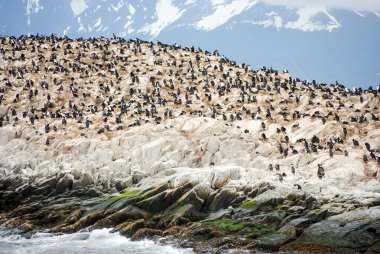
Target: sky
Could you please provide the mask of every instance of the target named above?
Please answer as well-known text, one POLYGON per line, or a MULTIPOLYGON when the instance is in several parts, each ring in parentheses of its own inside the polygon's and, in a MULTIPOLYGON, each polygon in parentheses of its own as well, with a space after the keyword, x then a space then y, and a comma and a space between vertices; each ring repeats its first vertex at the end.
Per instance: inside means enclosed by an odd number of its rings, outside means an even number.
POLYGON ((264 66, 280 70, 287 69, 293 77, 297 77, 303 80, 315 80, 320 83, 333 83, 337 81, 349 87, 377 87, 380 83, 380 0, 165 0, 0 0, 0 34, 17 36, 25 34, 56 34, 60 36, 66 35, 72 38, 96 36, 110 37, 114 34, 127 39, 136 38, 167 43, 177 43, 188 47, 193 46, 212 51, 217 49, 222 54, 238 63, 245 63, 251 65, 252 69, 258 69, 264 66))

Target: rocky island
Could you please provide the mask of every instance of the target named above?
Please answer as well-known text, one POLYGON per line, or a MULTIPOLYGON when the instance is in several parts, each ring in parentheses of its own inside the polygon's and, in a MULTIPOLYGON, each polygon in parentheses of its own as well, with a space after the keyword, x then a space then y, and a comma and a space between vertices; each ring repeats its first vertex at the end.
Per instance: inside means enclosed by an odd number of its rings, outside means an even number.
POLYGON ((18 37, 0 37, 0 229, 18 229, 26 238, 39 231, 71 233, 84 229, 111 228, 134 240, 148 238, 193 249, 196 253, 220 253, 224 250, 249 251, 259 250, 298 253, 380 253, 380 88, 349 89, 340 84, 320 84, 295 78, 287 72, 264 67, 255 71, 245 64, 239 65, 216 52, 208 52, 199 48, 119 38, 70 39, 66 37, 32 35, 18 37))

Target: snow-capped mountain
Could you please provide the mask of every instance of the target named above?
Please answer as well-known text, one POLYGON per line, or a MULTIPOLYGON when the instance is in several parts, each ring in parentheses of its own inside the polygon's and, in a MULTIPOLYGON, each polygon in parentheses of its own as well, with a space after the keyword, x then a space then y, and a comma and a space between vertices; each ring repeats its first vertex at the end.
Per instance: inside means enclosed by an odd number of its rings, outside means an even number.
POLYGON ((151 40, 158 40, 170 43, 176 42, 185 46, 196 45, 210 50, 219 49, 221 53, 240 62, 245 62, 257 68, 266 65, 281 69, 288 68, 294 75, 304 79, 315 79, 320 82, 334 82, 338 80, 350 86, 376 86, 380 81, 380 62, 376 56, 380 54, 380 0, 352 0, 348 1, 334 0, 281 0, 118 0, 74 0, 66 1, 44 0, 25 0, 21 1, 3 0, 0 4, 0 32, 6 35, 16 35, 32 33, 66 35, 70 37, 109 36, 114 35, 129 38, 139 38, 151 40))
POLYGON ((239 23, 244 23, 266 27, 274 27, 278 29, 297 29, 303 31, 332 31, 341 27, 342 25, 331 11, 338 10, 349 10, 362 17, 369 15, 377 15, 380 19, 380 4, 375 1, 367 1, 363 5, 346 3, 334 3, 338 1, 306 1, 240 0, 187 0, 183 1, 173 0, 116 0, 112 1, 98 0, 74 0, 68 1, 29 0, 24 1, 27 26, 32 28, 35 26, 32 21, 37 15, 53 15, 57 18, 64 15, 65 19, 55 19, 59 27, 65 26, 59 34, 90 33, 104 35, 109 35, 116 31, 118 35, 123 36, 139 34, 146 34, 156 37, 164 30, 179 27, 187 27, 198 30, 211 31, 219 27, 232 28, 239 23), (243 14, 252 14, 248 16, 243 14))

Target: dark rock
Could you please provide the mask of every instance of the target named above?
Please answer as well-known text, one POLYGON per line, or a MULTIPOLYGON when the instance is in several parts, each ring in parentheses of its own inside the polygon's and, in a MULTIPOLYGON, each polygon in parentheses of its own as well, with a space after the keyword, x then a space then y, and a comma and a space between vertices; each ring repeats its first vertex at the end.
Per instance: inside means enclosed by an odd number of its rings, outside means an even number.
POLYGON ((73 176, 69 174, 65 174, 65 176, 61 178, 58 182, 56 186, 56 193, 59 194, 60 194, 72 189, 73 181, 74 181, 74 177, 73 176))
POLYGON ((55 177, 50 177, 52 178, 49 178, 39 183, 38 186, 41 187, 49 186, 51 189, 55 187, 58 181, 59 180, 55 177))
POLYGON ((199 197, 198 196, 194 190, 192 190, 185 194, 179 201, 182 204, 191 204, 195 209, 199 211, 201 210, 203 206, 204 200, 199 197))
POLYGON ((304 230, 303 234, 296 240, 296 244, 303 243, 321 244, 335 248, 364 249, 380 241, 380 207, 372 207, 367 209, 358 209, 333 216, 312 225, 304 230))
POLYGON ((132 206, 129 206, 108 216, 107 217, 100 220, 94 224, 94 228, 114 227, 119 224, 126 221, 132 221, 140 219, 147 218, 148 217, 148 213, 136 207, 132 206))
POLYGON ((206 214, 201 213, 190 204, 187 204, 166 212, 161 218, 158 224, 159 226, 168 227, 176 226, 185 224, 185 223, 197 221, 207 218, 206 214))
POLYGON ((279 225, 286 216, 287 214, 286 212, 278 209, 277 209, 268 213, 262 214, 255 216, 254 217, 254 221, 256 221, 260 223, 270 224, 274 224, 279 225))
POLYGON ((88 197, 97 197, 102 195, 104 194, 95 188, 91 188, 85 191, 85 195, 88 197))
POLYGON ((32 191, 32 187, 28 184, 30 183, 26 183, 20 186, 15 189, 15 192, 20 194, 23 198, 27 197, 32 191))
POLYGON ((145 219, 141 219, 133 222, 125 222, 117 226, 114 230, 115 231, 119 231, 121 235, 129 236, 133 235, 138 230, 142 228, 146 228, 147 226, 144 220, 145 219))
POLYGON ((133 240, 141 240, 147 238, 151 238, 155 236, 162 236, 163 234, 164 233, 160 230, 156 229, 144 228, 140 228, 142 229, 137 230, 137 232, 133 234, 134 235, 130 238, 133 240))
POLYGON ((191 184, 187 184, 185 185, 172 190, 166 190, 143 200, 138 203, 137 206, 147 211, 152 212, 157 212, 162 211, 166 209, 179 199, 184 193, 188 192, 191 188, 191 184))
POLYGON ((213 201, 210 206, 210 210, 213 211, 217 211, 221 209, 227 208, 233 200, 237 197, 237 193, 235 191, 227 189, 223 189, 217 194, 216 195, 213 201))
POLYGON ((136 173, 132 175, 132 180, 133 184, 136 184, 140 182, 144 177, 145 176, 141 173, 140 175, 140 173, 136 173))
POLYGON ((67 233, 72 233, 84 228, 92 225, 99 220, 105 217, 104 210, 100 210, 98 211, 92 212, 88 214, 79 220, 74 223, 74 224, 60 228, 60 231, 67 233))
POLYGON ((133 179, 131 178, 128 178, 124 179, 120 179, 116 181, 115 186, 118 191, 121 191, 132 186, 133 184, 133 179))
POLYGON ((293 239, 289 235, 275 232, 275 233, 270 234, 262 236, 254 240, 254 247, 259 248, 271 251, 277 251, 281 248, 280 247, 291 241, 293 239))

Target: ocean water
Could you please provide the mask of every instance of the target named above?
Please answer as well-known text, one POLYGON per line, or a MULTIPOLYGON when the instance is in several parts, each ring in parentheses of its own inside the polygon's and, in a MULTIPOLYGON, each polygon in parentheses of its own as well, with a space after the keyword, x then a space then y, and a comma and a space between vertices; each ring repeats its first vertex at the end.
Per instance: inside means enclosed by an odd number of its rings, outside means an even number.
POLYGON ((81 232, 70 234, 59 235, 47 233, 37 233, 31 236, 31 238, 27 239, 14 232, 12 234, 8 231, 0 231, 0 253, 3 254, 91 254, 123 254, 127 253, 142 254, 186 254, 195 253, 190 249, 180 249, 169 246, 158 245, 152 241, 147 240, 139 241, 132 241, 118 233, 110 233, 111 229, 102 229, 89 232, 81 232))

